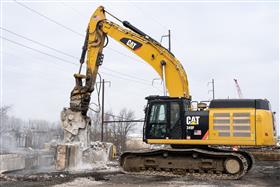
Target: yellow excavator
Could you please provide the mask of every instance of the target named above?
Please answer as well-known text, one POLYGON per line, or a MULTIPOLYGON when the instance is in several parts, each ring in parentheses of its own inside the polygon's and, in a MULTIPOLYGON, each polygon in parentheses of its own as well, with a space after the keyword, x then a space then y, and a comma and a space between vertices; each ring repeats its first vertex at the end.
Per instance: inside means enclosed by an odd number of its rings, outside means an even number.
POLYGON ((187 76, 182 64, 176 59, 174 55, 154 39, 126 21, 120 21, 124 27, 106 19, 105 13, 113 16, 100 5, 90 19, 81 57, 79 73, 75 74, 76 85, 71 93, 70 112, 81 112, 86 122, 88 120, 87 113, 92 93, 94 89, 99 68, 103 61, 102 49, 108 44, 108 37, 112 38, 148 63, 159 75, 162 79, 165 87, 164 96, 146 96, 147 102, 143 132, 143 141, 149 144, 169 144, 171 148, 123 153, 120 158, 120 164, 125 172, 141 174, 158 175, 184 175, 209 176, 220 179, 239 179, 252 168, 254 160, 250 153, 243 151, 236 151, 229 149, 222 149, 214 146, 270 146, 276 144, 276 137, 273 114, 268 100, 262 99, 216 99, 211 101, 209 105, 202 103, 198 103, 195 108, 190 96, 187 76), (81 74, 81 68, 86 59, 86 75, 81 74))

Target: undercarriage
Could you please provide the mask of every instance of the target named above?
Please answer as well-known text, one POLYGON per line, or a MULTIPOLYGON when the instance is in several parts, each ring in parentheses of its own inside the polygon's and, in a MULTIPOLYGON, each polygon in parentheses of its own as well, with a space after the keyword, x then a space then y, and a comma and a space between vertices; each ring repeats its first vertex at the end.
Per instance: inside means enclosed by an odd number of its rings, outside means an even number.
POLYGON ((153 175, 168 176, 178 176, 190 175, 207 177, 208 176, 212 178, 219 179, 238 179, 245 175, 252 167, 253 163, 253 157, 249 153, 240 151, 232 151, 210 148, 190 148, 186 149, 164 149, 148 151, 136 152, 127 152, 121 155, 120 163, 122 168, 123 168, 124 172, 135 174, 153 175))

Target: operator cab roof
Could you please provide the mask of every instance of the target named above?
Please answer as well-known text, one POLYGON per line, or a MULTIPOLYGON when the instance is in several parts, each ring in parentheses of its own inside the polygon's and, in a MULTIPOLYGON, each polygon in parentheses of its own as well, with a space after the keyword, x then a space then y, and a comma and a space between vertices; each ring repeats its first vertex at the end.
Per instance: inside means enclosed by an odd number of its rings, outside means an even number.
POLYGON ((145 99, 149 101, 152 100, 178 100, 182 99, 185 100, 189 100, 187 98, 183 97, 175 97, 165 96, 153 95, 149 95, 151 96, 147 96, 145 99))

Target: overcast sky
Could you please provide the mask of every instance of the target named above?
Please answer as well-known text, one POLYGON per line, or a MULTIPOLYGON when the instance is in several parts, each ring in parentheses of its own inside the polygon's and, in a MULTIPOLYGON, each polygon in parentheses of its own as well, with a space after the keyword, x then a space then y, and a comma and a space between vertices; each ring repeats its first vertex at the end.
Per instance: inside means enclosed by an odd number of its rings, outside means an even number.
MULTIPOLYGON (((171 3, 155 2, 151 3, 113 2, 88 3, 65 1, 66 2, 28 3, 2 2, 2 28, 3 28, 59 50, 67 54, 59 53, 31 42, 6 31, 2 30, 2 36, 7 39, 2 41, 2 67, 1 71, 2 83, 2 100, 4 105, 13 105, 11 114, 26 119, 31 118, 58 121, 61 109, 69 105, 69 96, 74 84, 73 74, 78 71, 78 59, 80 55, 89 18, 96 8, 101 5, 122 20, 127 20, 154 38, 158 40, 171 28, 172 40, 172 51, 184 66, 188 76, 191 94, 194 100, 207 100, 211 98, 210 87, 207 83, 213 78, 215 79, 215 90, 216 98, 238 98, 233 79, 237 78, 245 98, 266 98, 271 102, 272 108, 279 115, 279 12, 278 3, 249 2, 245 3, 209 2, 205 3, 171 3), (24 45, 41 51, 53 57, 29 49, 19 45, 24 45), (48 20, 26 7, 33 9, 53 21, 48 20)), ((149 95, 162 94, 162 87, 159 80, 152 85, 152 80, 159 77, 152 68, 132 53, 110 38, 108 47, 104 49, 104 62, 100 70, 103 78, 111 83, 111 88, 107 83, 106 90, 105 110, 111 110, 116 113, 122 108, 126 107, 135 111, 137 118, 143 118, 143 109, 146 102, 144 98, 149 95)), ((93 98, 95 102, 97 97, 95 92, 93 98)), ((117 23, 114 19, 108 16, 109 19, 117 23)), ((167 46, 167 40, 162 43, 167 46)))

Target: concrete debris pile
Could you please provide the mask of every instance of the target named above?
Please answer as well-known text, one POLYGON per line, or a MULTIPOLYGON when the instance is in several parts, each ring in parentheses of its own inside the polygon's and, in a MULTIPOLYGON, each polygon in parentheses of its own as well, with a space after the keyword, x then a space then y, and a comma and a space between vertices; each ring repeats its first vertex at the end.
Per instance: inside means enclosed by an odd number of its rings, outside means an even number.
POLYGON ((115 147, 112 143, 95 141, 97 142, 91 142, 89 147, 83 151, 83 160, 88 161, 91 163, 98 162, 106 162, 110 161, 115 158, 115 151, 116 153, 115 147))
POLYGON ((55 164, 57 170, 72 170, 89 169, 93 168, 98 164, 107 162, 111 160, 115 157, 115 147, 112 143, 102 142, 91 142, 89 138, 89 130, 91 123, 90 117, 84 115, 80 112, 71 110, 71 109, 64 108, 61 114, 61 125, 64 131, 64 142, 57 145, 56 160, 55 164))
POLYGON ((112 143, 100 142, 91 142, 89 147, 84 148, 77 142, 73 142, 75 143, 68 143, 58 144, 57 147, 56 159, 55 166, 56 164, 56 169, 61 171, 64 170, 75 170, 90 169, 94 168, 98 165, 102 164, 106 165, 107 162, 114 159, 115 155, 114 156, 115 149, 114 145, 112 143))
POLYGON ((90 142, 89 135, 90 121, 87 116, 83 116, 80 112, 75 112, 67 110, 64 110, 61 117, 62 121, 62 127, 64 131, 64 140, 62 141, 57 139, 47 142, 41 142, 43 148, 19 147, 14 147, 10 149, 8 144, 4 147, 0 147, 0 173, 8 173, 14 171, 22 170, 22 172, 32 172, 39 173, 37 172, 64 171, 90 169, 107 168, 110 161, 115 158, 116 148, 112 143, 100 142, 90 142))

